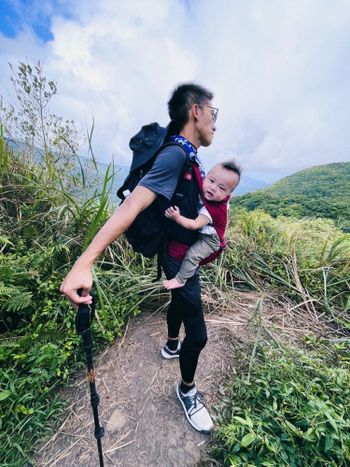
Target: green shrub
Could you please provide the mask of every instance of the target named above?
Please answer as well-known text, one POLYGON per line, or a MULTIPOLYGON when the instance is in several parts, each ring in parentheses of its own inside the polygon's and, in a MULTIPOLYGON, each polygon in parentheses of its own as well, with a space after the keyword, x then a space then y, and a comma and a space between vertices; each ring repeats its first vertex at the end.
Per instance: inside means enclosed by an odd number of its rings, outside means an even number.
MULTIPOLYGON (((0 440, 1 448, 0 465, 22 465, 26 461, 30 461, 37 440, 41 440, 48 432, 51 418, 58 419, 64 404, 55 397, 57 386, 67 382, 79 363, 84 361, 85 356, 74 326, 74 312, 66 300, 61 297, 58 290, 65 271, 48 274, 46 268, 50 256, 45 248, 41 248, 39 253, 32 250, 22 257, 18 252, 0 256, 0 264, 5 265, 3 270, 4 287, 8 292, 9 301, 0 300, 0 312, 4 324, 0 346, 0 440), (47 261, 37 261, 37 256, 40 252, 47 261), (30 295, 28 304, 23 298, 23 293, 30 295), (6 282, 5 270, 12 273, 6 282), (31 269, 36 264, 35 275, 31 269)), ((93 323, 94 346, 96 350, 112 342, 116 336, 121 334, 128 316, 138 314, 141 288, 137 279, 132 286, 128 283, 126 275, 116 271, 101 271, 96 267, 97 279, 107 295, 97 306, 98 320, 93 323)))
POLYGON ((220 427, 214 438, 214 445, 210 453, 225 465, 238 466, 244 465, 261 466, 287 465, 292 467, 297 466, 346 466, 350 464, 350 374, 347 369, 327 367, 321 359, 311 358, 299 351, 268 349, 260 349, 259 355, 249 380, 243 375, 235 379, 231 386, 230 400, 227 404, 225 414, 219 419, 220 427))

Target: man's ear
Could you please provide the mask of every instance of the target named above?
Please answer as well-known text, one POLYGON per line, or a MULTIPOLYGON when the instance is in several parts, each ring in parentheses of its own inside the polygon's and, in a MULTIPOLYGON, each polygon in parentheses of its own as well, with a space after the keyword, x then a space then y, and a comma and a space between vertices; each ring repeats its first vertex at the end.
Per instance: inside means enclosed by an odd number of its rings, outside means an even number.
POLYGON ((199 108, 198 104, 193 104, 190 110, 190 114, 192 114, 194 118, 195 121, 198 120, 199 114, 199 108))

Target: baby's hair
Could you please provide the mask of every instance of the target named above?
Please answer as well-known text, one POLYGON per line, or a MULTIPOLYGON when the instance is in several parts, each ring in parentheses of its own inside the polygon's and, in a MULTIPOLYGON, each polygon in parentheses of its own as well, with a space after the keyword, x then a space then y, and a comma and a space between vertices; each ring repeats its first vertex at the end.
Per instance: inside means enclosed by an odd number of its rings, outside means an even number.
POLYGON ((242 170, 240 166, 232 159, 225 161, 220 163, 221 166, 227 170, 228 170, 232 171, 238 175, 238 176, 240 180, 242 170))

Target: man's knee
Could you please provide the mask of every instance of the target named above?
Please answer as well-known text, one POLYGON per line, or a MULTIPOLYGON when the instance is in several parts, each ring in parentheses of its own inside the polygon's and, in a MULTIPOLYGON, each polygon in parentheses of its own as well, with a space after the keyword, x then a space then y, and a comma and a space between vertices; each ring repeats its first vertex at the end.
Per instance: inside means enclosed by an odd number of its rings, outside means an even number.
POLYGON ((204 332, 200 335, 194 336, 189 339, 190 342, 189 342, 192 347, 197 351, 201 351, 205 346, 208 340, 206 332, 204 332))
POLYGON ((205 335, 205 336, 198 340, 198 345, 202 351, 203 347, 204 348, 207 343, 208 337, 207 339, 207 335, 205 335))

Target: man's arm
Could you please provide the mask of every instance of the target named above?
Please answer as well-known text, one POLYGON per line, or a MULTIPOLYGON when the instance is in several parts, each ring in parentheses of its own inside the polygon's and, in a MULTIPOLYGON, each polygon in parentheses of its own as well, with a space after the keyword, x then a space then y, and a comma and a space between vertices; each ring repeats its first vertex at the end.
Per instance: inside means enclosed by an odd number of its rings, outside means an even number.
POLYGON ((71 302, 75 306, 80 303, 91 304, 92 298, 89 294, 92 284, 92 276, 91 269, 94 262, 99 255, 132 224, 137 215, 152 203, 156 199, 157 195, 147 188, 138 185, 133 192, 129 195, 120 207, 118 207, 114 213, 96 235, 88 247, 76 262, 71 270, 62 283, 60 290, 71 302), (83 289, 81 298, 77 293, 77 289, 83 289))
POLYGON ((165 212, 165 216, 170 219, 174 221, 181 226, 186 229, 193 230, 198 230, 202 227, 210 223, 212 221, 208 217, 203 214, 199 214, 196 219, 187 218, 181 215, 178 206, 168 208, 165 212))

